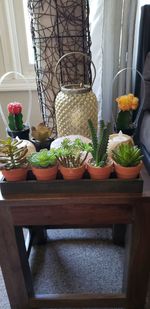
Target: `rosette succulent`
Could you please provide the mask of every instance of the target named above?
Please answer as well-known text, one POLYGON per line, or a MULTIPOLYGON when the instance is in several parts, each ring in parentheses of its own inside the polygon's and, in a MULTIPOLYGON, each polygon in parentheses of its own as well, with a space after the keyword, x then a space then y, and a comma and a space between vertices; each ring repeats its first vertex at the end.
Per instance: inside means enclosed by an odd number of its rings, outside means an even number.
POLYGON ((142 153, 141 155, 141 150, 136 146, 134 146, 130 144, 120 144, 116 149, 112 150, 112 157, 115 162, 120 165, 126 167, 130 167, 137 166, 141 161, 143 157, 142 153))
POLYGON ((53 149, 49 150, 45 149, 43 149, 38 152, 32 153, 31 156, 28 157, 28 161, 30 164, 30 165, 34 167, 45 168, 56 165, 57 161, 56 157, 55 152, 53 149))

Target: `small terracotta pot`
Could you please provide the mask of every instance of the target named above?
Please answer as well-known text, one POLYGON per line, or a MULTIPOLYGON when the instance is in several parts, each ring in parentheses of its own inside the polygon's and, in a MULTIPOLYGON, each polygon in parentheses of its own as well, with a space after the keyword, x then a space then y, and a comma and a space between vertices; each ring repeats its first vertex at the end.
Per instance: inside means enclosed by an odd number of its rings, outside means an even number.
POLYGON ((98 167, 92 166, 89 162, 87 165, 87 169, 89 174, 91 178, 91 179, 100 180, 107 179, 109 178, 111 173, 113 170, 113 162, 110 162, 110 163, 103 167, 98 167))
POLYGON ((83 165, 79 167, 75 168, 71 168, 65 167, 61 165, 59 167, 60 171, 63 176, 64 179, 67 180, 72 180, 81 179, 85 171, 85 165, 83 165))
POLYGON ((2 173, 3 175, 7 181, 19 181, 26 180, 27 176, 27 174, 28 168, 15 168, 17 169, 6 170, 2 170, 2 173))
POLYGON ((56 178, 58 167, 56 164, 55 166, 44 168, 33 167, 33 166, 31 167, 32 171, 35 176, 37 180, 43 181, 47 181, 56 179, 56 178))
POLYGON ((120 165, 115 162, 114 161, 114 166, 117 177, 121 179, 133 179, 137 178, 143 165, 143 163, 142 162, 136 166, 132 167, 124 167, 120 165))

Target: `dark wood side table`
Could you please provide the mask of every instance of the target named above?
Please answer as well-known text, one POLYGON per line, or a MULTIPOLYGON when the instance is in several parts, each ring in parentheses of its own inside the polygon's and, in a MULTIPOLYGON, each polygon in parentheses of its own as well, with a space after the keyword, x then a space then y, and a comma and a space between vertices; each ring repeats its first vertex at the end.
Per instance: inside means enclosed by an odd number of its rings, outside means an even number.
POLYGON ((25 195, 17 194, 11 195, 7 198, 0 197, 0 261, 8 295, 12 309, 39 308, 46 308, 97 307, 123 307, 129 309, 144 309, 150 269, 150 202, 149 177, 145 175, 145 189, 142 194, 126 193, 97 193, 96 195, 89 192, 88 194, 37 194, 25 195), (123 290, 121 294, 65 294, 35 295, 30 272, 27 256, 23 239, 22 226, 47 226, 50 228, 57 227, 61 228, 66 227, 78 228, 79 227, 97 227, 108 224, 128 224, 130 228, 126 252, 126 262, 124 270, 124 279, 123 290))

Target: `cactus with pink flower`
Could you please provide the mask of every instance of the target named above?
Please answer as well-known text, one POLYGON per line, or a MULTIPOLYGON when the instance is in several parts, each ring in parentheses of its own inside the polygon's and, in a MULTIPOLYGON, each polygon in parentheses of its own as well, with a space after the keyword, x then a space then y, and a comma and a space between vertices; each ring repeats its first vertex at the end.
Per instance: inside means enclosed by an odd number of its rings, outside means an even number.
POLYGON ((8 104, 7 108, 9 113, 8 118, 8 124, 9 128, 13 131, 21 131, 23 128, 24 127, 23 122, 22 107, 21 103, 17 102, 12 102, 8 104))

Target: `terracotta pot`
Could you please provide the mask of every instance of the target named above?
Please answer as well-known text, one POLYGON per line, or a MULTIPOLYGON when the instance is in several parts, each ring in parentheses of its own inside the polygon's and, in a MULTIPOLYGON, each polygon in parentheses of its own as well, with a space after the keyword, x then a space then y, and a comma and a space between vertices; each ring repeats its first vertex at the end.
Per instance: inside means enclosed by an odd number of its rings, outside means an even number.
POLYGON ((31 169, 32 167, 32 171, 35 176, 37 180, 43 181, 47 181, 56 179, 57 172, 58 168, 56 164, 55 166, 45 168, 35 167, 32 166, 31 169))
POLYGON ((65 167, 61 165, 60 166, 59 168, 61 173, 62 174, 64 179, 67 180, 72 180, 81 179, 85 171, 85 165, 80 166, 82 167, 72 168, 65 167))
POLYGON ((136 166, 132 167, 124 167, 120 165, 115 162, 114 161, 114 166, 117 177, 121 179, 133 179, 137 178, 143 165, 143 163, 142 162, 136 166))
POLYGON ((100 180, 107 179, 109 178, 111 173, 113 170, 113 162, 110 162, 110 163, 103 167, 98 167, 92 166, 89 162, 87 165, 87 169, 89 174, 91 178, 91 179, 100 180))
POLYGON ((19 181, 26 180, 27 176, 27 174, 28 168, 15 168, 17 169, 6 170, 2 170, 2 173, 3 175, 7 181, 19 181))

